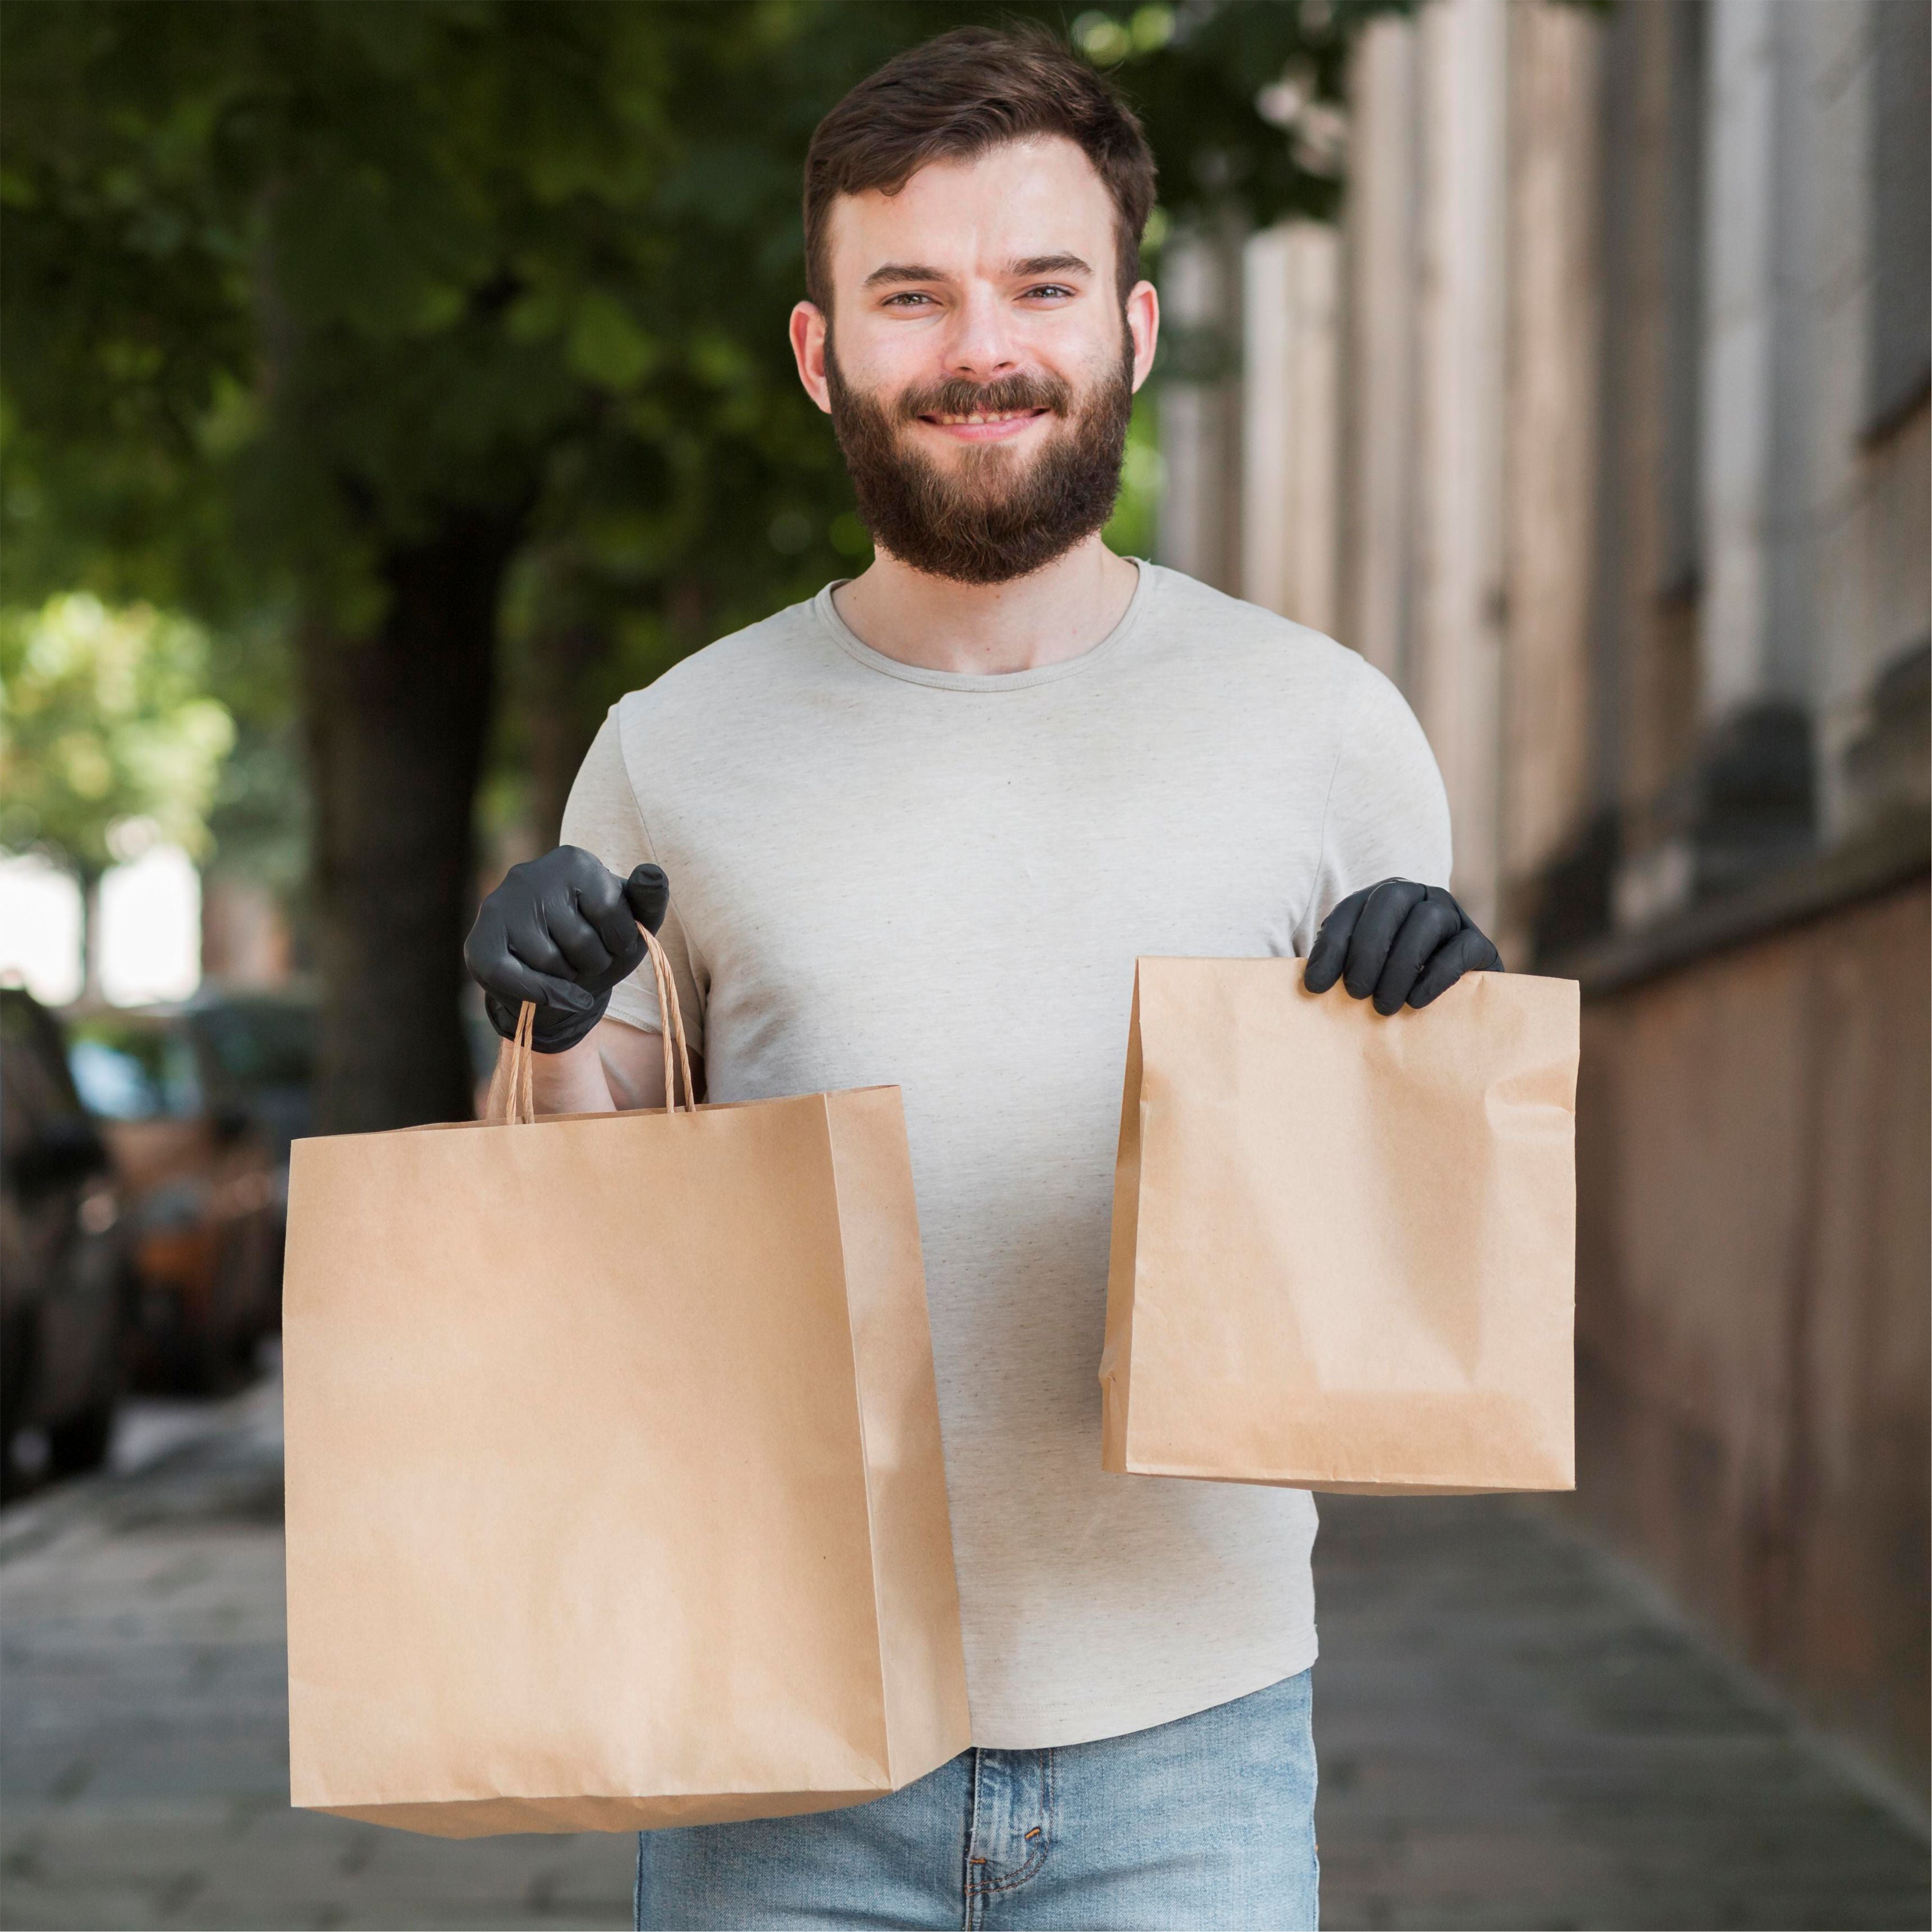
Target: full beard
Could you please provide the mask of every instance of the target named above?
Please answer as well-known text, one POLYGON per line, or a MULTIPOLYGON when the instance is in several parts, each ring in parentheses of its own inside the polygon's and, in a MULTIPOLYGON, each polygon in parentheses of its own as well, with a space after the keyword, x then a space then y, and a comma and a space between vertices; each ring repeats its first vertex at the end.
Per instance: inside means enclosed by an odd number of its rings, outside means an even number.
POLYGON ((980 385, 958 378, 904 392, 887 404, 844 383, 829 341, 826 370, 833 426, 855 488, 860 513, 878 545, 912 568, 944 579, 975 585, 1003 583, 1038 571, 1104 526, 1118 493, 1132 402, 1132 344, 1127 342, 1119 367, 1081 399, 1061 378, 1021 374, 980 385), (966 447, 956 470, 944 470, 906 442, 905 428, 922 415, 988 413, 1045 409, 1062 424, 1030 462, 1006 446, 966 447))

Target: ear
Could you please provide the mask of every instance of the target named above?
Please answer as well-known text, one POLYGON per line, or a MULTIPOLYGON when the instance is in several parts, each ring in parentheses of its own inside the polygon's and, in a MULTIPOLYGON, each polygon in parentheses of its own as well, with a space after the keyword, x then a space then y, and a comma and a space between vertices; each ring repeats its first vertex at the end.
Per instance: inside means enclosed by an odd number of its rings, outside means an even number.
POLYGON ((796 304, 790 316, 789 335, 801 384, 822 412, 830 412, 830 402, 825 367, 825 355, 829 323, 824 313, 814 303, 802 301, 796 304))
POLYGON ((1136 392, 1143 386, 1153 366, 1157 343, 1160 317, 1159 297, 1153 284, 1144 280, 1135 284, 1126 301, 1126 320, 1134 348, 1132 388, 1136 392))

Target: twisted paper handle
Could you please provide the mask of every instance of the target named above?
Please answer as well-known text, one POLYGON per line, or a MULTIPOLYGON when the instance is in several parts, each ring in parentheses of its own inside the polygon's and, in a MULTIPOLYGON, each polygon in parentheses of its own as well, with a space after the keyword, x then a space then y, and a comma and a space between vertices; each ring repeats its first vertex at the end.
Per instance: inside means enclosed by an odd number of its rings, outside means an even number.
MULTIPOLYGON (((697 1106, 680 1003, 669 961, 657 936, 640 925, 639 928, 652 964, 658 998, 665 1086, 665 1112, 676 1111, 676 1076, 682 1076, 686 1110, 695 1113, 697 1106)), ((492 1082, 485 1114, 488 1120, 514 1125, 531 1124, 536 1120, 533 1090, 535 1004, 526 1000, 521 1004, 508 1057, 500 1062, 492 1082)))

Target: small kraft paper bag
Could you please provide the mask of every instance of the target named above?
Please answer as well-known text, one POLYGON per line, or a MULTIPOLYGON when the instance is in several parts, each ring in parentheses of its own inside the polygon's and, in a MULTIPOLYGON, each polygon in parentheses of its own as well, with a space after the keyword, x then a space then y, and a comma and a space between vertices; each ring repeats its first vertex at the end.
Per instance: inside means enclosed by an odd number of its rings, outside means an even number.
POLYGON ((1117 1168, 1102 1382, 1106 1470, 1392 1495, 1574 1487, 1574 1095, 1580 1030, 1576 982, 1496 972, 1468 974, 1426 1007, 1383 1016, 1338 988, 1318 997, 1304 989, 1302 960, 1142 958, 1137 964, 1117 1168))
POLYGON ((870 1800, 924 1775, 971 1741, 919 1235, 899 1090, 890 1087, 729 1106, 694 1106, 674 986, 652 940, 665 1030, 665 1111, 533 1119, 527 1006, 486 1123, 299 1142, 292 1153, 284 1312, 291 1783, 294 1804, 438 1835, 644 1828, 816 1810, 870 1800), (673 1036, 686 1102, 675 1108, 673 1036))

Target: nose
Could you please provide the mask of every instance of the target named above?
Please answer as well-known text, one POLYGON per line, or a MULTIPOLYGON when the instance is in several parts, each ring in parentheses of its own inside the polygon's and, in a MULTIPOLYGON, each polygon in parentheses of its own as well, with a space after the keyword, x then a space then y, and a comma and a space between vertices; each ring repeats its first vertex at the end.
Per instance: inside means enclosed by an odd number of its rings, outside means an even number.
POLYGON ((982 382, 1014 372, 1020 366, 1018 349, 1012 339, 1007 307, 994 290, 974 286, 957 308, 944 346, 946 374, 982 382))

